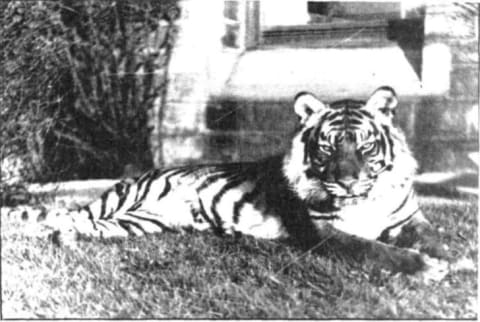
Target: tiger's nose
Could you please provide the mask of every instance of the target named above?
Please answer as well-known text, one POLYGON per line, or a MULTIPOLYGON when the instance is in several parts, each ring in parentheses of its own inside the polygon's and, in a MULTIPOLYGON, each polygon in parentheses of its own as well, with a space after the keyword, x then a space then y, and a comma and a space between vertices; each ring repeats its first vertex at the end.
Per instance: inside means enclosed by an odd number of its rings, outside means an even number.
POLYGON ((338 179, 337 180, 340 184, 346 188, 351 188, 356 180, 352 177, 349 176, 349 177, 338 179))

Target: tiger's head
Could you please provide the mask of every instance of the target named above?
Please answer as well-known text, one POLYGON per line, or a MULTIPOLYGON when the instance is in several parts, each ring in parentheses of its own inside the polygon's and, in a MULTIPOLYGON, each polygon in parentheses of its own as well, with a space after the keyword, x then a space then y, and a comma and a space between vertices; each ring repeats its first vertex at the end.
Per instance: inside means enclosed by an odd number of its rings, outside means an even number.
MULTIPOLYGON (((317 99, 313 94, 304 92, 298 94, 295 99, 294 108, 300 119, 299 129, 292 142, 292 147, 284 162, 284 172, 294 189, 301 198, 313 205, 329 200, 340 206, 357 202, 368 197, 372 189, 381 177, 397 168, 399 155, 411 155, 402 132, 394 126, 392 122, 398 101, 395 92, 392 88, 385 86, 377 89, 366 102, 348 99, 326 104, 317 99)), ((412 167, 407 172, 413 175, 416 165, 409 156, 406 167, 412 167)))

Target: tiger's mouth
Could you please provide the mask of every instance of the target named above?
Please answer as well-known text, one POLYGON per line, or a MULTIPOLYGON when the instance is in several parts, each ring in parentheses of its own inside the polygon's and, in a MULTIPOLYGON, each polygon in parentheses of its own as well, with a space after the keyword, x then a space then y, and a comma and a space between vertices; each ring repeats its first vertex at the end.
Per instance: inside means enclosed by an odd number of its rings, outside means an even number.
POLYGON ((348 185, 342 184, 340 183, 324 181, 323 185, 326 191, 328 192, 332 206, 336 208, 340 208, 348 206, 354 206, 364 201, 368 196, 369 191, 371 190, 373 186, 374 180, 370 179, 362 180, 356 181, 348 185))
POLYGON ((366 200, 368 196, 361 196, 341 197, 331 196, 326 200, 322 202, 309 202, 308 204, 309 208, 320 213, 335 213, 347 207, 354 207, 360 204, 366 200))
POLYGON ((322 199, 321 201, 315 199, 311 199, 307 200, 307 203, 311 209, 321 212, 332 212, 337 211, 345 207, 351 206, 355 206, 365 201, 368 197, 367 193, 356 195, 352 194, 344 195, 339 196, 331 193, 329 193, 327 197, 322 199))
POLYGON ((357 195, 359 196, 354 195, 348 196, 337 196, 333 195, 331 196, 332 204, 335 208, 342 208, 348 206, 354 206, 358 204, 367 199, 367 194, 362 194, 364 195, 357 195))

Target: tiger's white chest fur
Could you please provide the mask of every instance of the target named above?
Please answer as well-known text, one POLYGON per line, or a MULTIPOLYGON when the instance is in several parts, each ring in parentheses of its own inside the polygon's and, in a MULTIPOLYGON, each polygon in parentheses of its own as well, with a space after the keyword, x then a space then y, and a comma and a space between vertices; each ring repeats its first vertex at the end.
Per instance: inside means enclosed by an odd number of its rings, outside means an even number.
MULTIPOLYGON (((398 164, 393 167, 391 171, 382 174, 376 181, 373 187, 366 197, 352 200, 348 203, 339 201, 333 205, 339 208, 335 210, 324 210, 320 212, 312 209, 308 210, 315 216, 332 216, 332 219, 313 222, 318 225, 331 225, 335 228, 353 235, 369 239, 377 239, 385 229, 401 221, 414 213, 419 208, 414 195, 409 196, 412 192, 413 178, 416 168, 416 162, 410 154, 406 153, 398 158, 398 164)), ((329 194, 322 188, 319 180, 310 180, 303 174, 296 173, 296 179, 291 183, 301 198, 315 203, 327 200, 329 194)), ((288 166, 292 175, 293 164, 288 166)))
POLYGON ((419 209, 413 190, 413 178, 416 168, 416 162, 410 154, 397 155, 397 162, 391 170, 380 175, 367 197, 354 204, 344 205, 337 213, 339 219, 332 222, 333 226, 338 229, 351 234, 369 239, 375 239, 379 237, 385 229, 398 223, 412 215, 419 209))

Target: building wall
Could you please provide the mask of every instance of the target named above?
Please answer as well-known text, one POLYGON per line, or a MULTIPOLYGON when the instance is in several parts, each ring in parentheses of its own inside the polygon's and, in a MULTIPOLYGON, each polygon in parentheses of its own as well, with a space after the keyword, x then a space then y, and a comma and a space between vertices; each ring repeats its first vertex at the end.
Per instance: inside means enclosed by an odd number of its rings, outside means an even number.
POLYGON ((169 65, 166 98, 158 112, 156 118, 159 125, 153 136, 152 140, 154 163, 155 167, 169 166, 203 159, 205 147, 202 138, 206 131, 205 109, 213 88, 215 79, 212 75, 219 75, 212 71, 213 61, 220 51, 224 25, 223 16, 223 2, 219 0, 209 0, 207 6, 204 1, 188 0, 183 0, 178 3, 180 10, 180 17, 177 21, 177 33, 176 40, 169 65))
POLYGON ((427 5, 425 23, 425 48, 442 48, 441 51, 435 49, 424 58, 424 78, 430 79, 434 82, 440 68, 449 68, 448 79, 436 81, 446 83, 448 90, 444 93, 422 97, 417 109, 415 132, 415 150, 421 165, 421 171, 433 171, 460 170, 475 167, 466 154, 478 150, 478 4, 463 4, 442 3, 427 5), (439 66, 435 64, 435 60, 442 52, 450 56, 450 64, 446 66, 439 66))
MULTIPOLYGON (((296 119, 292 111, 292 96, 297 87, 305 89, 301 82, 312 68, 307 69, 297 77, 290 75, 279 76, 292 61, 273 64, 279 75, 266 72, 279 51, 258 50, 244 51, 247 38, 245 4, 239 7, 238 22, 231 21, 234 16, 230 11, 226 20, 222 0, 209 0, 207 9, 204 1, 201 6, 195 0, 182 0, 183 17, 179 22, 180 33, 171 62, 167 102, 163 114, 156 165, 175 165, 181 163, 250 160, 283 151, 288 144, 288 137, 295 125, 296 119), (236 39, 225 42, 225 33, 231 30, 236 39), (293 91, 279 90, 282 84, 293 91), (256 59, 263 63, 252 63, 256 59)), ((418 76, 407 62, 404 71, 412 69, 402 81, 402 71, 387 73, 382 82, 397 81, 402 102, 399 123, 406 132, 423 172, 465 169, 473 166, 466 153, 478 149, 478 123, 470 118, 478 113, 478 9, 464 4, 431 4, 426 7, 424 43, 419 55, 421 63, 418 76)), ((314 92, 323 93, 327 100, 350 96, 364 98, 377 84, 366 84, 376 71, 359 63, 364 76, 351 69, 338 69, 340 74, 327 75, 320 71, 312 74, 310 84, 314 92), (311 85, 316 78, 318 85, 311 85)), ((398 62, 388 55, 389 49, 371 48, 371 52, 381 56, 383 51, 393 67, 405 62, 397 58, 398 62)), ((311 51, 314 62, 330 55, 327 49, 318 48, 311 51)), ((355 57, 353 49, 345 49, 340 54, 355 57)), ((305 51, 289 49, 296 57, 305 51)), ((332 61, 328 64, 342 64, 342 61, 332 61)), ((370 50, 368 45, 361 50, 370 50)))

